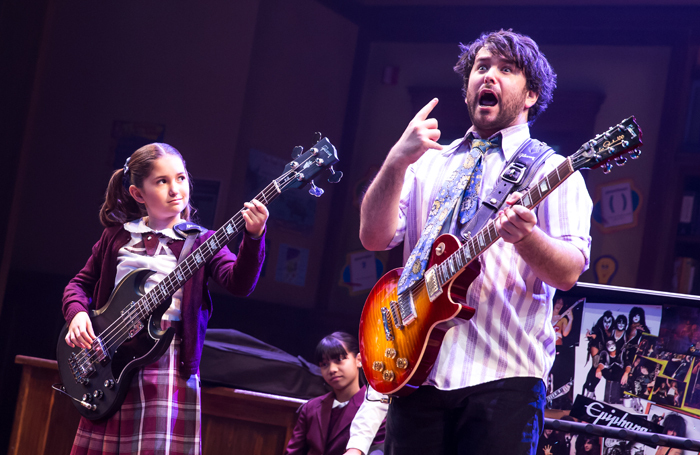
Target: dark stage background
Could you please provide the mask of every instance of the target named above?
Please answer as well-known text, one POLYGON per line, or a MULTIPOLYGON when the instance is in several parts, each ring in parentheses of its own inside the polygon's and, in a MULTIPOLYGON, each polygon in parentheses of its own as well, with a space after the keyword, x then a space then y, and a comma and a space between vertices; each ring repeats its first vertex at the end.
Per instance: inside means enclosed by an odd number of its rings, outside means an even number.
POLYGON ((362 305, 373 279, 401 263, 401 250, 367 255, 358 240, 359 196, 415 111, 434 95, 442 99, 434 112, 446 143, 462 135, 470 123, 460 94, 461 82, 452 71, 461 42, 470 42, 482 32, 508 27, 535 38, 560 76, 554 103, 534 126, 531 133, 569 155, 588 139, 634 113, 644 131, 643 157, 605 177, 599 170, 584 175, 598 211, 593 224, 592 265, 581 281, 664 291, 698 292, 689 276, 700 256, 695 193, 700 190, 700 9, 693 1, 574 1, 564 7, 554 0, 433 1, 219 0, 203 4, 157 1, 125 1, 114 3, 0 0, 0 148, 2 155, 0 238, 0 385, 0 453, 8 446, 20 371, 13 359, 19 354, 52 359, 61 325, 60 298, 64 285, 82 267, 101 231, 97 214, 110 173, 139 145, 157 140, 172 144, 183 153, 196 184, 194 198, 208 227, 217 228, 282 171, 294 145, 312 146, 316 130, 329 137, 338 149, 344 180, 333 186, 319 179, 327 194, 316 200, 302 189, 272 204, 264 275, 252 297, 239 300, 213 289, 215 310, 210 327, 235 328, 295 355, 310 358, 317 340, 336 329, 356 333, 362 305), (628 196, 623 202, 614 198, 618 187, 628 196))

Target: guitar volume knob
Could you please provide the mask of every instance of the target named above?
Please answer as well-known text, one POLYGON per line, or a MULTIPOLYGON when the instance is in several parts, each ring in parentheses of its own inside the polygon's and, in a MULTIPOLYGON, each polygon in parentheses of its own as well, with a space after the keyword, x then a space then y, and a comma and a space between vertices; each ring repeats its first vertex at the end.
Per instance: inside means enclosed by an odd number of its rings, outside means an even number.
POLYGON ((102 391, 98 389, 93 392, 93 396, 95 399, 99 399, 103 397, 103 393, 102 391))
POLYGON ((401 369, 407 369, 408 367, 408 360, 405 358, 400 358, 396 359, 396 366, 401 369))
POLYGON ((106 381, 105 379, 104 386, 109 389, 110 389, 114 387, 114 380, 112 379, 107 379, 106 381))
POLYGON ((394 380, 395 376, 394 372, 390 370, 385 370, 383 373, 383 377, 384 381, 391 382, 394 380))
POLYGON ((385 352, 385 356, 390 359, 394 359, 396 357, 397 353, 395 349, 391 348, 387 348, 385 352))
POLYGON ((384 369, 384 363, 380 361, 374 361, 372 367, 373 370, 375 371, 382 372, 384 369))

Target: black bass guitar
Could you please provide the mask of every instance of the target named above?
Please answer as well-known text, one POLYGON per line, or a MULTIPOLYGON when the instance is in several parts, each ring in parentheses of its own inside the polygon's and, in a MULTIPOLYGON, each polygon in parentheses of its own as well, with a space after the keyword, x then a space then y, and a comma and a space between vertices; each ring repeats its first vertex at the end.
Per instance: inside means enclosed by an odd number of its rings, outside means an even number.
MULTIPOLYGON (((131 379, 138 369, 155 361, 166 351, 174 336, 174 329, 161 330, 160 319, 169 306, 173 294, 200 268, 239 233, 245 226, 242 209, 196 249, 176 266, 174 270, 148 292, 144 293, 145 282, 154 272, 147 269, 137 269, 125 276, 115 288, 108 302, 103 308, 91 312, 90 319, 97 337, 89 349, 72 348, 66 344, 65 339, 69 324, 65 325, 60 334, 57 346, 57 363, 62 384, 54 385, 55 389, 71 397, 77 409, 86 419, 95 420, 107 418, 119 409, 130 386, 131 379)), ((287 189, 302 187, 311 182, 310 193, 319 197, 324 191, 314 184, 313 178, 327 168, 332 174, 328 181, 336 183, 343 173, 334 171, 332 167, 338 160, 336 148, 325 137, 304 153, 302 147, 295 147, 294 160, 286 165, 284 172, 255 197, 266 206, 287 189)))

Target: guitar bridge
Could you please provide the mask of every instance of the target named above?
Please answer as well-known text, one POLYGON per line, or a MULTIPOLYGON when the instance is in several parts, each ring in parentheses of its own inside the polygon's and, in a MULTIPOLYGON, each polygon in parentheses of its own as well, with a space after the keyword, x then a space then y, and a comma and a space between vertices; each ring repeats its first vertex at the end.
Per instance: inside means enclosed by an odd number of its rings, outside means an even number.
POLYGON ((96 372, 95 367, 88 357, 89 350, 83 348, 77 356, 75 352, 72 352, 68 359, 68 364, 74 379, 79 384, 85 384, 88 382, 88 378, 96 372))
POLYGON ((394 339, 393 331, 390 320, 391 318, 390 313, 388 309, 382 306, 381 310, 384 329, 386 341, 393 341, 394 339))
POLYGON ((442 288, 439 283, 438 280, 435 267, 432 267, 426 271, 424 275, 425 284, 428 295, 431 302, 433 301, 442 294, 442 288))

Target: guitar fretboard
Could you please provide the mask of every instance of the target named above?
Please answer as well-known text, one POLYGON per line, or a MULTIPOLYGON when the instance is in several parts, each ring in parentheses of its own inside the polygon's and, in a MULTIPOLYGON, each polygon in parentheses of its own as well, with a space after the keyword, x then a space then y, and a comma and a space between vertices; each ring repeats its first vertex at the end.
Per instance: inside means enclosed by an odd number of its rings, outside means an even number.
MULTIPOLYGON (((176 266, 174 270, 163 279, 136 303, 136 308, 141 318, 147 317, 161 304, 167 300, 210 259, 234 238, 245 226, 245 221, 241 213, 246 209, 242 209, 230 219, 208 239, 176 266)), ((267 205, 278 197, 280 193, 279 188, 272 182, 254 198, 267 205)))
MULTIPOLYGON (((491 220, 477 233, 469 238, 460 248, 441 263, 435 267, 439 287, 443 286, 452 279, 464 268, 501 237, 497 232, 495 220, 491 220)), ((520 199, 516 204, 525 206, 529 209, 536 207, 544 198, 575 172, 569 157, 551 172, 540 180, 537 184, 527 189, 520 199)))

